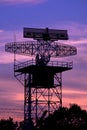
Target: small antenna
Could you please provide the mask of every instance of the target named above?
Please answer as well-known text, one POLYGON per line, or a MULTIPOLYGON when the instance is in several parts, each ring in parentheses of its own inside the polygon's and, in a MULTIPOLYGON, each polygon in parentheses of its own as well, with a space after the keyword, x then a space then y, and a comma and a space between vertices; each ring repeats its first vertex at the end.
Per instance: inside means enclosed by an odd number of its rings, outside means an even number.
MULTIPOLYGON (((14 50, 14 68, 15 70, 16 58, 16 54, 14 50)), ((14 44, 16 44, 16 34, 13 35, 14 44)), ((15 72, 14 75, 15 77, 15 72)))
POLYGON ((16 35, 15 33, 13 37, 14 39, 14 44, 16 41, 16 35))

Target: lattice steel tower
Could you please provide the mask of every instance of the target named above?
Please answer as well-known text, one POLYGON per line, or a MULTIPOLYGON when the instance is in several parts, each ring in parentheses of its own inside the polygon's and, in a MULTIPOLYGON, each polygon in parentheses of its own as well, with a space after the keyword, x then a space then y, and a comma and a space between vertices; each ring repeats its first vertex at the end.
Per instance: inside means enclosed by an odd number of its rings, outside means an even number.
POLYGON ((73 62, 54 61, 51 60, 51 57, 55 58, 76 55, 78 50, 74 47, 69 45, 59 43, 58 40, 68 40, 68 37, 67 30, 57 30, 51 29, 45 28, 47 29, 28 28, 24 28, 24 32, 23 33, 25 38, 32 38, 34 39, 30 41, 19 42, 7 43, 5 46, 5 51, 14 53, 14 75, 24 86, 24 116, 25 130, 32 130, 32 122, 38 127, 38 120, 41 120, 60 107, 62 107, 62 72, 66 71, 71 70, 73 66, 73 62), (16 54, 19 54, 29 56, 34 56, 33 59, 25 62, 21 63, 18 64, 16 60, 16 54))

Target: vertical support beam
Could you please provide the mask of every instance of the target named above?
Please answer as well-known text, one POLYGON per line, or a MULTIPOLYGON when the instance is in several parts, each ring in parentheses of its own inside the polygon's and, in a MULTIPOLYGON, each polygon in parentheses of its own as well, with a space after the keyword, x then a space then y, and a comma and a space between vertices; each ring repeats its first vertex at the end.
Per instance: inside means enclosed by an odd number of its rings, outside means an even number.
POLYGON ((36 111, 36 116, 35 114, 36 122, 36 128, 37 126, 38 114, 38 91, 37 90, 38 88, 36 86, 36 95, 35 93, 36 97, 36 107, 35 105, 36 111))
POLYGON ((62 72, 55 74, 54 79, 54 84, 55 88, 52 88, 56 90, 53 90, 55 94, 59 101, 59 107, 62 107, 62 72))
POLYGON ((60 89, 60 107, 62 107, 62 73, 61 71, 60 76, 61 80, 60 89))
POLYGON ((33 124, 31 116, 31 102, 32 104, 31 97, 31 74, 28 75, 28 78, 25 73, 25 80, 24 93, 24 130, 32 130, 33 126, 33 124))
POLYGON ((50 94, 50 88, 48 88, 48 116, 50 113, 50 96, 51 92, 50 94))

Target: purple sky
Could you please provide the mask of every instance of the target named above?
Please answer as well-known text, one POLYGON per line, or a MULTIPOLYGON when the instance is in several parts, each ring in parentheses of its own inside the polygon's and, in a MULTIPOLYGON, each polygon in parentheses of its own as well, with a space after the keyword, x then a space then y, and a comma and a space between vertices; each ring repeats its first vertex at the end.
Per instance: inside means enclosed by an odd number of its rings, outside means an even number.
MULTIPOLYGON (((15 39, 15 35, 16 37, 16 41, 26 40, 30 40, 28 39, 23 38, 23 27, 43 28, 47 27, 57 29, 66 29, 68 30, 69 40, 65 41, 59 41, 59 42, 71 45, 77 47, 77 55, 71 57, 67 57, 62 60, 65 61, 73 61, 73 69, 69 71, 63 73, 63 105, 67 106, 71 103, 76 103, 82 107, 83 108, 87 110, 87 1, 85 0, 0 0, 0 109, 3 108, 12 108, 14 109, 18 107, 19 108, 23 108, 23 87, 15 78, 13 72, 13 54, 5 52, 5 44, 9 42, 13 42, 15 39)), ((2 114, 2 112, 0 112, 0 117, 2 114)), ((20 60, 21 56, 19 56, 20 60)), ((60 60, 60 57, 59 59, 56 60, 60 60)))

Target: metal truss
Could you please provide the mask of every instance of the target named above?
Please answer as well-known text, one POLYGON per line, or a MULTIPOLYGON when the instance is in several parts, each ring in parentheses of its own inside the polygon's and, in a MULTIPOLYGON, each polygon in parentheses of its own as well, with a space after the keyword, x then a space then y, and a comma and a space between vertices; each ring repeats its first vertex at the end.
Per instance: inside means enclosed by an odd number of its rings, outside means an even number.
MULTIPOLYGON (((32 123, 38 127, 39 126, 39 122, 51 113, 52 113, 60 107, 62 107, 62 72, 65 71, 72 69, 72 62, 68 63, 69 62, 58 62, 51 64, 51 68, 52 68, 54 73, 50 74, 51 71, 47 71, 50 72, 46 74, 53 76, 54 82, 51 82, 54 84, 52 84, 53 86, 48 87, 44 87, 44 84, 41 88, 39 85, 39 87, 35 84, 37 86, 33 86, 31 85, 34 79, 35 78, 31 78, 35 76, 36 76, 35 79, 38 75, 40 77, 44 73, 40 73, 41 75, 37 74, 33 76, 33 73, 29 73, 27 70, 28 67, 29 69, 30 63, 31 62, 26 62, 18 64, 16 64, 16 59, 15 55, 17 54, 29 56, 37 56, 37 53, 39 56, 45 56, 45 59, 49 58, 49 59, 46 65, 50 68, 50 58, 53 57, 55 58, 62 57, 70 56, 78 54, 77 53, 77 49, 74 47, 66 44, 62 44, 54 41, 50 41, 39 40, 35 41, 29 41, 17 42, 7 43, 5 46, 5 51, 12 53, 14 53, 14 75, 19 82, 24 86, 24 120, 25 128, 23 129, 28 130, 28 129, 32 130, 32 123), (54 71, 54 68, 58 70, 54 71), (24 69, 25 71, 22 70, 24 69)), ((34 70, 36 73, 37 67, 41 67, 37 65, 39 64, 34 64, 34 65, 36 70, 34 70)), ((37 63, 36 61, 34 60, 35 63, 37 63)), ((48 80, 51 78, 47 79, 48 80)), ((39 57, 41 58, 43 57, 39 57)), ((44 78, 42 79, 44 80, 44 78)), ((46 81, 42 81, 44 82, 46 81)), ((37 82, 37 79, 36 80, 37 82)))
POLYGON ((77 54, 77 49, 74 47, 69 45, 56 42, 47 41, 43 41, 44 40, 40 41, 31 41, 17 42, 7 43, 5 46, 5 50, 8 52, 19 54, 24 55, 30 56, 28 55, 33 56, 34 56, 38 54, 40 55, 44 54, 46 55, 50 55, 52 57, 63 57, 75 55, 77 54))
MULTIPOLYGON (((50 88, 39 88, 36 86, 35 88, 31 87, 32 78, 32 74, 24 74, 24 85, 25 83, 24 88, 24 115, 25 127, 27 128, 32 126, 31 123, 33 123, 30 121, 33 121, 34 124, 38 127, 39 120, 41 120, 41 119, 46 117, 50 114, 52 113, 60 107, 62 107, 62 73, 58 73, 54 75, 55 82, 54 87, 50 88), (44 113, 44 117, 43 115, 44 113)), ((21 79, 20 80, 19 78, 20 82, 22 82, 21 79)))

